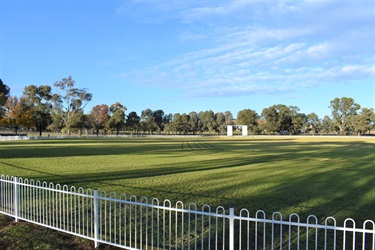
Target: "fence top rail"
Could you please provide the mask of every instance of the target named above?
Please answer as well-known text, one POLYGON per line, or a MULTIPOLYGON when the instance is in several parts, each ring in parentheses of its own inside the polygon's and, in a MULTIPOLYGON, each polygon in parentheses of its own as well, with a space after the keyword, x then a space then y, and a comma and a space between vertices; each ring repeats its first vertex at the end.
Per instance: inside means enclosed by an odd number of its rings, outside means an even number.
POLYGON ((84 197, 92 198, 93 196, 93 190, 91 189, 84 189, 80 186, 77 190, 75 186, 70 186, 70 188, 66 185, 55 184, 51 182, 48 183, 44 181, 40 182, 39 180, 35 181, 32 179, 24 179, 11 176, 0 175, 0 182, 4 182, 9 184, 13 184, 18 183, 16 184, 20 187, 28 187, 43 190, 50 191, 58 193, 67 194, 84 197))
POLYGON ((73 186, 69 187, 65 185, 56 184, 25 179, 15 177, 6 175, 0 175, 0 183, 7 183, 10 185, 15 185, 48 191, 52 191, 58 193, 79 196, 88 198, 102 202, 112 202, 121 204, 138 206, 148 208, 172 212, 198 215, 224 219, 262 223, 266 223, 270 224, 310 228, 315 229, 322 229, 340 231, 364 233, 371 233, 375 236, 375 222, 372 220, 367 220, 363 223, 362 228, 356 227, 355 221, 351 218, 347 218, 344 222, 344 226, 338 226, 335 217, 328 217, 323 221, 319 222, 318 218, 313 215, 308 216, 305 222, 301 222, 300 216, 295 213, 291 214, 287 220, 283 219, 282 213, 278 212, 272 213, 271 219, 266 217, 266 213, 262 210, 257 210, 254 217, 252 217, 249 210, 243 208, 239 211, 239 215, 234 215, 234 208, 225 209, 222 205, 212 209, 210 205, 205 204, 199 209, 195 203, 185 204, 178 200, 173 206, 171 201, 167 199, 161 202, 158 198, 149 199, 144 196, 139 198, 134 195, 127 196, 124 194, 117 195, 113 192, 108 194, 104 191, 98 192, 97 190, 87 189, 86 190, 81 187, 77 189, 73 186))

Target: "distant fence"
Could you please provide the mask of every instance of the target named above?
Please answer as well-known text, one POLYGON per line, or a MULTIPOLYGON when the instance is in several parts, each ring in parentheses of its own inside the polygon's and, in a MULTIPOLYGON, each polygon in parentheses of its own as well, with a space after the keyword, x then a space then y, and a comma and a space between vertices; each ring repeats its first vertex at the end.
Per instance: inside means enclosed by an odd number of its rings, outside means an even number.
MULTIPOLYGON (((98 135, 100 136, 90 134, 90 135, 85 134, 81 136, 77 135, 62 135, 40 136, 33 136, 21 135, 13 136, 15 135, 9 136, 0 136, 0 141, 29 140, 37 140, 60 139, 74 139, 97 138, 157 138, 177 138, 196 137, 215 136, 219 136, 217 135, 200 135, 202 134, 194 135, 175 135, 171 134, 166 135, 164 134, 160 135, 156 134, 138 134, 116 135, 98 135)), ((359 139, 357 138, 375 140, 375 136, 370 136, 366 135, 362 136, 352 136, 330 135, 313 135, 307 134, 305 135, 247 135, 244 137, 251 138, 315 138, 352 138, 359 139)), ((227 137, 227 135, 223 136, 224 135, 219 135, 221 137, 227 137)))
POLYGON ((0 135, 0 141, 8 141, 23 140, 27 140, 29 139, 28 136, 20 135, 16 135, 8 136, 0 135))
POLYGON ((157 199, 150 200, 145 197, 138 198, 134 196, 119 195, 87 189, 64 186, 56 184, 0 175, 0 213, 14 217, 16 221, 21 220, 33 223, 94 241, 95 247, 100 243, 107 244, 127 249, 282 249, 375 249, 375 223, 370 220, 366 220, 361 228, 357 228, 354 220, 350 219, 345 220, 343 226, 337 226, 336 219, 329 217, 321 223, 315 215, 307 217, 306 222, 302 222, 298 214, 291 214, 285 221, 279 212, 274 212, 269 219, 264 212, 260 210, 252 217, 247 209, 240 209, 236 216, 234 208, 226 209, 220 206, 214 209, 207 205, 203 205, 200 209, 193 203, 186 205, 179 201, 173 206, 169 199, 161 202, 157 199))

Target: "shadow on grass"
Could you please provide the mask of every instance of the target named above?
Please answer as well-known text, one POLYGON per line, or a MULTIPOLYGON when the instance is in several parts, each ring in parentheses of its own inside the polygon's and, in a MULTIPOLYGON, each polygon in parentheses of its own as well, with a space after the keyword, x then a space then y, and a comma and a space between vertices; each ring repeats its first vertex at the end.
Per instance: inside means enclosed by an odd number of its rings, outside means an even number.
MULTIPOLYGON (((21 146, 20 157, 49 157, 97 155, 133 154, 142 155, 153 154, 157 155, 175 153, 176 157, 186 154, 227 154, 227 156, 216 159, 193 161, 184 160, 175 167, 169 163, 143 167, 136 169, 126 169, 108 172, 94 172, 82 174, 59 174, 38 169, 29 169, 4 160, 8 158, 18 158, 17 154, 8 154, 0 164, 32 173, 25 177, 43 181, 92 188, 104 188, 107 192, 118 191, 139 196, 145 195, 150 198, 155 197, 162 199, 167 198, 173 201, 195 202, 202 205, 207 203, 216 206, 247 208, 254 212, 260 208, 269 214, 276 211, 282 212, 286 216, 296 211, 303 219, 312 213, 322 219, 332 215, 341 222, 348 217, 354 218, 358 225, 367 219, 374 219, 373 212, 375 208, 375 163, 374 144, 356 141, 350 142, 313 142, 273 141, 268 143, 250 140, 244 141, 222 141, 198 140, 182 142, 177 140, 160 143, 152 139, 147 143, 132 142, 104 145, 110 141, 86 145, 74 145, 70 147, 31 147, 21 146), (161 181, 155 182, 149 181, 150 177, 161 181), (40 153, 44 156, 34 156, 40 153), (178 182, 171 182, 176 178, 178 182), (340 162, 340 166, 334 165, 340 162)), ((10 151, 1 149, 1 153, 10 151)))
MULTIPOLYGON (((194 150, 202 153, 226 151, 248 153, 254 150, 257 152, 262 152, 300 154, 304 154, 306 149, 308 155, 312 150, 322 155, 325 151, 328 157, 334 157, 346 154, 355 156, 359 151, 354 148, 360 148, 366 151, 375 150, 375 144, 358 141, 343 141, 299 142, 292 139, 268 139, 228 140, 206 140, 202 139, 198 140, 165 140, 147 139, 117 140, 103 139, 99 140, 91 139, 78 139, 74 140, 58 140, 17 142, 4 144, 0 145, 0 154, 2 159, 23 158, 63 157, 78 156, 111 155, 121 155, 134 154, 138 155, 159 154, 167 154, 181 150, 188 151, 194 150)), ((361 151, 358 155, 362 155, 361 151)))

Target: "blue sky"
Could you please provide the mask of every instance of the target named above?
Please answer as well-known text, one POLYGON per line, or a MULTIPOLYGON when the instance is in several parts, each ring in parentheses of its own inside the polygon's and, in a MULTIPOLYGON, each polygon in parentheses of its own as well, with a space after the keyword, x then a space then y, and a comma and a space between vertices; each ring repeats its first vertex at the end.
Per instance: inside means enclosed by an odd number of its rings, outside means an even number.
POLYGON ((11 89, 11 95, 20 96, 24 87, 28 85, 49 85, 71 75, 79 88, 88 88, 93 95, 93 99, 86 109, 98 104, 110 105, 119 101, 128 108, 127 113, 135 110, 138 114, 145 109, 163 109, 165 113, 184 113, 209 110, 216 112, 231 111, 235 117, 238 111, 249 108, 261 113, 263 108, 278 104, 298 106, 304 114, 315 112, 321 117, 331 114, 328 103, 336 97, 351 97, 363 107, 375 108, 375 0, 361 0, 272 1, 264 0, 145 0, 103 1, 63 0, 35 1, 1 0, 0 8, 0 77, 11 89))

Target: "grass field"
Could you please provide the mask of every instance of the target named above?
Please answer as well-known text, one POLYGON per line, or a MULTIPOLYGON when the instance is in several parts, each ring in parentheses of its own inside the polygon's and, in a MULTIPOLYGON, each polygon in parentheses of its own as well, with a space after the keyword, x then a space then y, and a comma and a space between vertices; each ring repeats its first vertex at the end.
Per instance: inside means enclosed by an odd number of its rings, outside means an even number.
POLYGON ((144 195, 150 198, 169 199, 174 202, 181 200, 185 203, 194 202, 199 205, 208 204, 214 207, 221 205, 225 207, 247 208, 254 213, 260 209, 269 214, 278 210, 287 216, 294 212, 304 217, 313 214, 322 219, 332 215, 340 221, 350 217, 361 223, 367 219, 375 220, 375 140, 360 138, 335 138, 261 137, 257 138, 245 137, 182 137, 176 138, 76 139, 4 142, 0 144, 0 174, 16 176, 38 180, 82 187, 140 196, 144 195))

